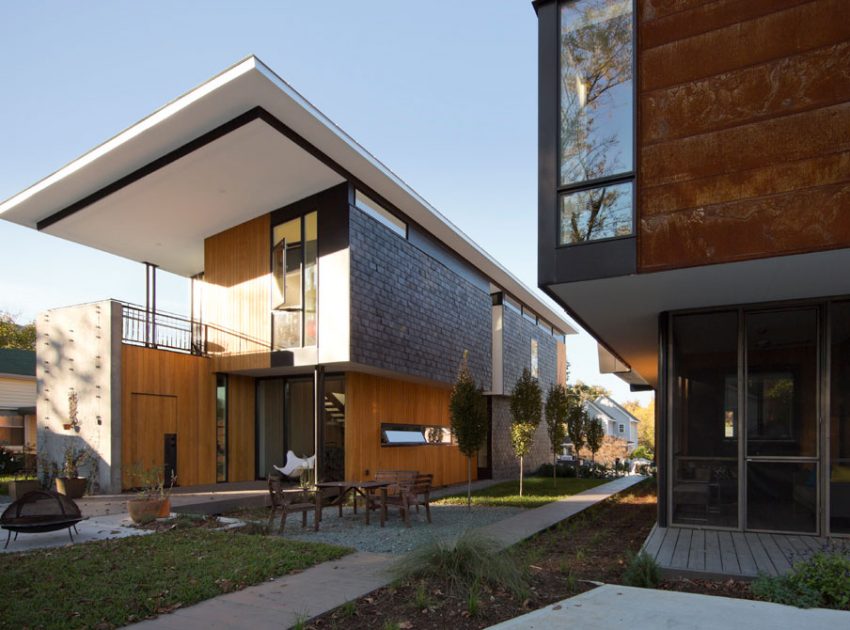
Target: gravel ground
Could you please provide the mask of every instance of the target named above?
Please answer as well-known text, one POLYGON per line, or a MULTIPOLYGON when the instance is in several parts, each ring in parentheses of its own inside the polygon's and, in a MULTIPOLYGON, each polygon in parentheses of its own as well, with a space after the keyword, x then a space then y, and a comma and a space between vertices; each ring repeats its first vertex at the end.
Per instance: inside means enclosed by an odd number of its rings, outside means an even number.
MULTIPOLYGON (((524 511, 520 508, 508 507, 489 507, 473 506, 472 511, 463 506, 439 506, 431 505, 432 524, 427 524, 424 509, 411 515, 411 527, 406 529, 397 509, 390 508, 385 527, 381 529, 378 512, 372 512, 370 525, 366 526, 362 509, 355 516, 349 507, 345 509, 342 518, 338 517, 337 507, 324 509, 320 531, 316 532, 312 529, 312 515, 308 516, 308 529, 301 529, 301 514, 293 514, 287 519, 285 534, 287 538, 312 542, 322 542, 349 547, 362 551, 397 554, 405 553, 436 538, 448 538, 456 536, 465 530, 480 527, 524 511)), ((277 518, 274 524, 276 529, 278 522, 277 518)))

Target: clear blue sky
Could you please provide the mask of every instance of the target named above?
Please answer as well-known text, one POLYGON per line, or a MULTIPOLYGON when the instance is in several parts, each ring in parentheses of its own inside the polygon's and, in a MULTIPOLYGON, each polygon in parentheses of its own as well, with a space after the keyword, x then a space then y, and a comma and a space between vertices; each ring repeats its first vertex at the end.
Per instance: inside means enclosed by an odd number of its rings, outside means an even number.
MULTIPOLYGON (((4 2, 0 4, 0 196, 6 199, 184 92, 253 52, 529 286, 536 287, 536 16, 527 0, 430 0, 426 2, 372 1, 182 2, 4 2)), ((112 297, 140 303, 144 295, 144 273, 141 265, 0 221, 0 308, 29 318, 46 308, 112 297)), ((618 378, 598 375, 595 343, 586 334, 567 338, 572 377, 611 388, 620 401, 636 398, 618 378)), ((186 313, 187 291, 184 279, 161 274, 159 300, 163 309, 186 313)))

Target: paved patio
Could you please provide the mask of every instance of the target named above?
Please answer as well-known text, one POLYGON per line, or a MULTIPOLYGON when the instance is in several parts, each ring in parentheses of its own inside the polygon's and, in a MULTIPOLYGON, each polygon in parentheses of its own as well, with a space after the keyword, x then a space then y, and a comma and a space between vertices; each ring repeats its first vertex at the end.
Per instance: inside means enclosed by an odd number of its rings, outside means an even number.
MULTIPOLYGON (((73 535, 73 544, 123 537, 149 534, 154 532, 131 527, 131 522, 127 514, 114 514, 91 518, 82 521, 76 525, 78 533, 73 535)), ((20 534, 17 539, 10 541, 7 549, 1 548, 6 539, 7 532, 3 530, 2 542, 0 542, 0 552, 11 553, 30 551, 37 549, 66 546, 71 544, 67 529, 57 531, 42 533, 20 534)))
POLYGON ((776 604, 704 595, 610 585, 604 585, 579 595, 491 627, 500 630, 552 630, 564 628, 627 628, 631 630, 657 630, 661 628, 675 628, 679 630, 728 630, 732 628, 745 628, 749 630, 775 630, 779 628, 793 628, 797 630, 808 630, 850 627, 850 612, 816 609, 807 610, 776 604))

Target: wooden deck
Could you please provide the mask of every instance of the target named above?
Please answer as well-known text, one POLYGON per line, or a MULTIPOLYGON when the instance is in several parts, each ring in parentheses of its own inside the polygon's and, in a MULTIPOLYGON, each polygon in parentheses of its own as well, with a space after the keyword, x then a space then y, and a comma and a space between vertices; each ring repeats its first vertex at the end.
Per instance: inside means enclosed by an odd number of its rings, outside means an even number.
POLYGON ((728 531, 674 527, 663 528, 656 525, 650 533, 643 547, 644 551, 654 558, 661 568, 664 575, 671 576, 753 578, 759 574, 778 575, 788 572, 793 563, 809 557, 818 551, 842 551, 850 557, 850 540, 810 536, 728 531))

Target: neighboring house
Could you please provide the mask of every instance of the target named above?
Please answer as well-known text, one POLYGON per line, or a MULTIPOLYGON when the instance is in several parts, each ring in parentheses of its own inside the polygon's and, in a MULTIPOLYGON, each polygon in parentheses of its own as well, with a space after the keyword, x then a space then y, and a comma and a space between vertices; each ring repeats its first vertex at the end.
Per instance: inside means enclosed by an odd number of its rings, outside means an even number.
MULTIPOLYGON (((292 451, 301 458, 316 455, 321 479, 371 478, 378 469, 416 469, 434 474, 436 485, 466 480, 466 461, 450 437, 448 399, 464 351, 468 351, 470 370, 489 398, 490 439, 477 458, 477 476, 511 476, 516 464, 508 446, 509 394, 523 367, 530 369, 544 388, 566 379, 565 335, 574 332, 560 316, 255 57, 250 57, 177 99, 0 206, 0 217, 65 239, 148 264, 147 304, 139 307, 110 300, 46 311, 38 316, 39 451, 55 461, 69 442, 95 450, 98 485, 105 492, 131 486, 130 467, 136 464, 174 466, 181 486, 262 479, 292 451), (156 268, 191 279, 191 313, 186 319, 156 309, 156 268)), ((529 469, 548 457, 545 428, 541 428, 529 469)))
POLYGON ((601 396, 593 401, 593 406, 607 416, 606 427, 606 434, 617 439, 626 441, 628 453, 630 453, 638 446, 638 427, 639 419, 634 416, 618 403, 608 396, 601 396))
POLYGON ((22 452, 28 447, 33 449, 36 445, 36 356, 34 351, 0 348, 0 446, 11 451, 22 452))
POLYGON ((850 534, 850 83, 850 23, 847 3, 836 0, 800 2, 632 2, 628 0, 536 1, 539 31, 539 285, 598 339, 601 371, 617 374, 636 390, 656 390, 659 525, 838 536, 850 534))

